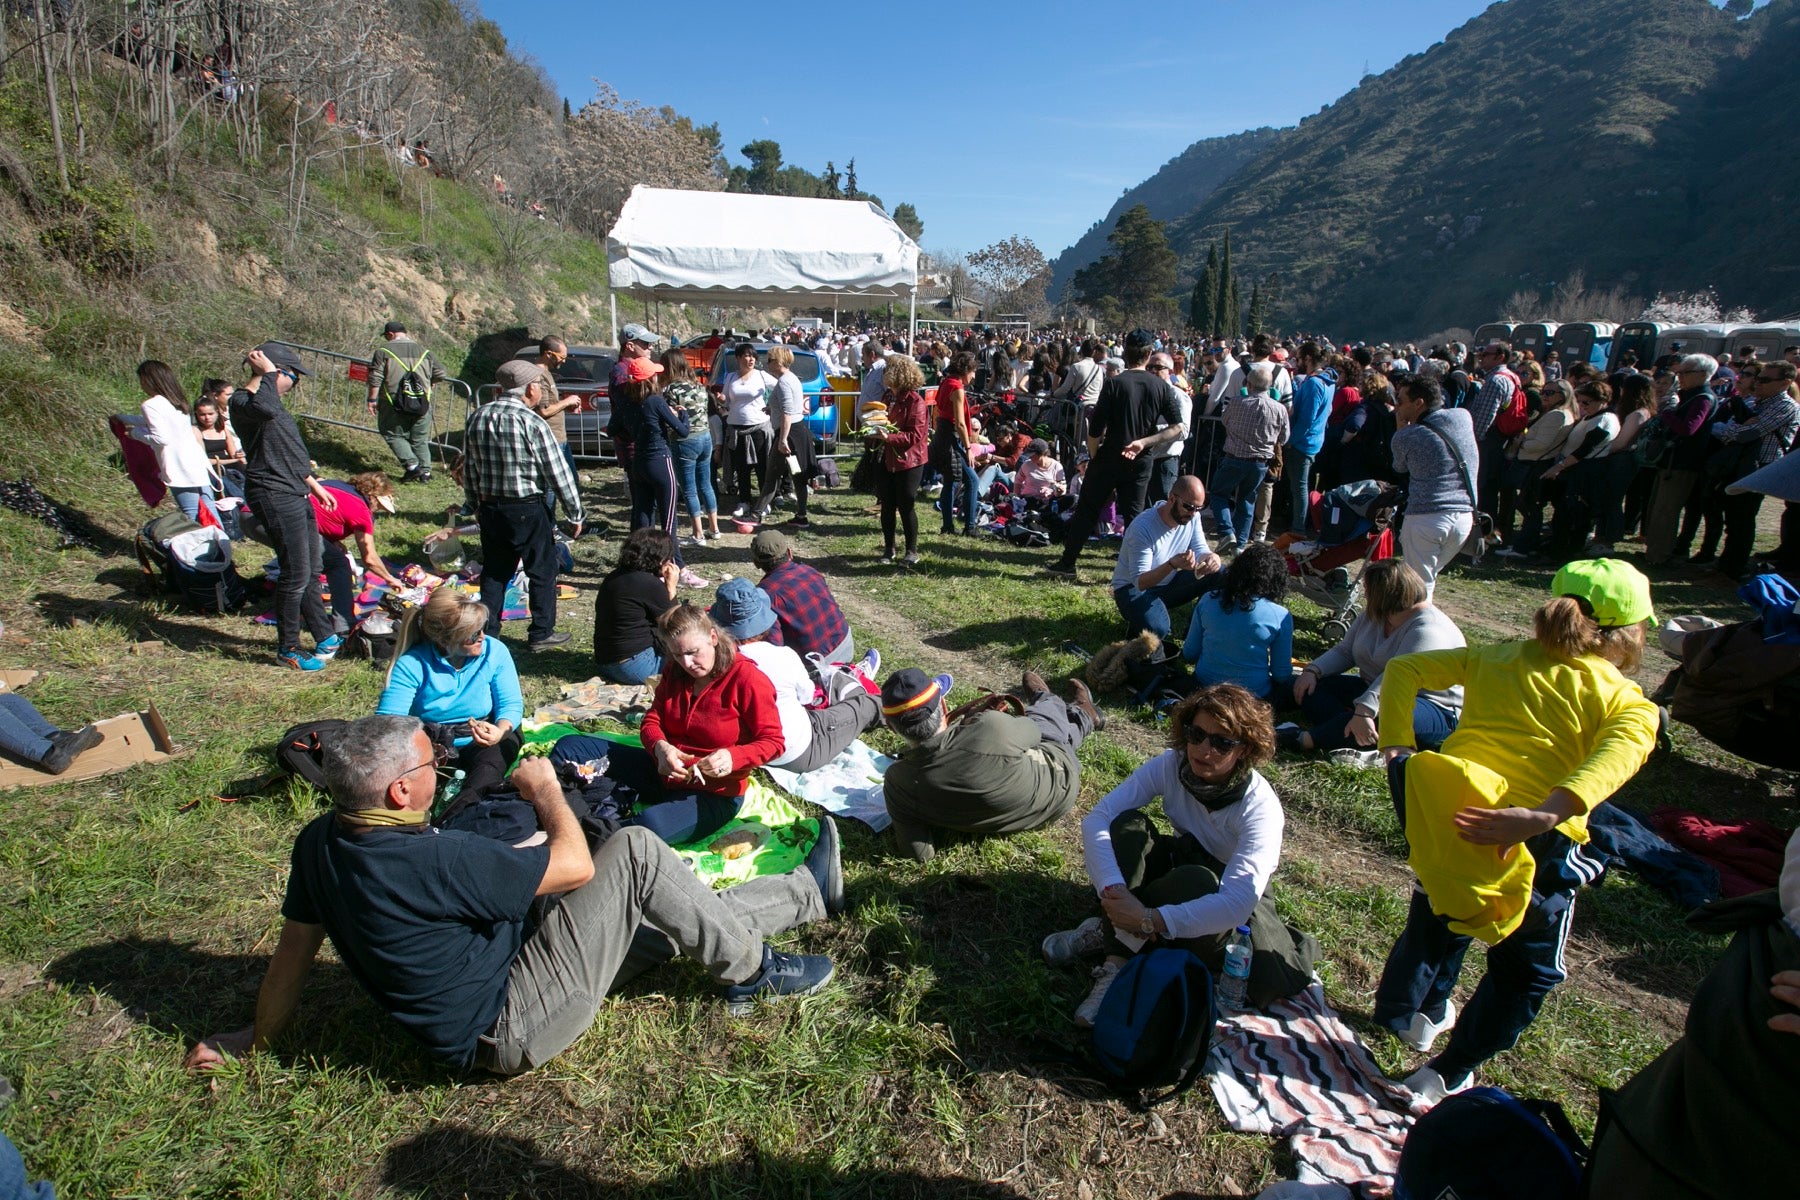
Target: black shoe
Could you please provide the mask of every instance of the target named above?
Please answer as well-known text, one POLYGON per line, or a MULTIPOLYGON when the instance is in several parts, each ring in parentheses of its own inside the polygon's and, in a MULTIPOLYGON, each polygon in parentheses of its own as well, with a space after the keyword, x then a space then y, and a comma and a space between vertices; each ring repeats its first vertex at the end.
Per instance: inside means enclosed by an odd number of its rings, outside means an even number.
POLYGON ((420 482, 421 478, 421 469, 419 465, 415 463, 406 468, 399 482, 406 483, 420 482))
POLYGON ((812 875, 819 889, 828 916, 836 916, 844 910, 845 902, 839 832, 834 820, 829 816, 821 816, 820 821, 820 833, 815 845, 806 858, 804 866, 812 875))
POLYGON ((811 523, 808 517, 804 516, 794 516, 781 523, 788 527, 804 529, 810 528, 811 523))
POLYGON ((1699 566, 1709 566, 1714 564, 1718 560, 1715 554, 1704 551, 1693 555, 1687 560, 1690 565, 1699 566))
POLYGON ((533 652, 550 649, 567 644, 572 640, 572 635, 565 631, 556 631, 543 638, 529 642, 528 647, 533 652))
POLYGON ((421 469, 416 477, 416 482, 427 483, 431 481, 433 477, 432 471, 428 468, 421 469))
POLYGON ((95 725, 89 724, 75 730, 55 732, 48 737, 51 749, 40 762, 43 769, 50 774, 59 775, 66 772, 80 754, 100 744, 105 737, 95 725))
POLYGON ((1046 564, 1041 569, 1047 574, 1072 580, 1077 579, 1077 569, 1073 566, 1060 561, 1046 564))
POLYGON ((757 1001, 810 994, 823 988, 833 976, 834 967, 830 959, 823 956, 776 953, 765 945, 762 969, 755 976, 741 984, 728 986, 724 992, 731 1015, 745 1015, 754 1010, 757 1001))
POLYGON ((1074 705, 1089 715, 1095 732, 1104 730, 1106 726, 1106 716, 1097 709, 1090 690, 1085 682, 1077 678, 1070 678, 1067 685, 1074 705))
POLYGON ((1275 727, 1275 732, 1277 749, 1295 753, 1303 752, 1305 748, 1302 738, 1304 732, 1297 724, 1289 723, 1284 723, 1275 727))

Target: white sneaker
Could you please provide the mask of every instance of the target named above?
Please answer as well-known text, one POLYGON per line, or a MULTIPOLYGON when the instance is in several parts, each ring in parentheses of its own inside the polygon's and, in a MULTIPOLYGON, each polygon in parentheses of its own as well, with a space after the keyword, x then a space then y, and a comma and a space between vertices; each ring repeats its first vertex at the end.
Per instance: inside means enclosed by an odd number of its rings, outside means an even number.
POLYGON ((1382 756, 1379 750, 1360 750, 1348 748, 1341 748, 1330 752, 1329 756, 1332 762, 1341 765, 1367 769, 1381 766, 1382 756))
POLYGON ((862 673, 871 679, 879 679, 882 657, 878 648, 870 647, 857 665, 861 669, 862 673))
POLYGON ((1444 1017, 1439 1022, 1433 1022, 1420 1011, 1412 1016, 1408 1028, 1403 1032, 1396 1032, 1396 1036, 1404 1044, 1416 1051, 1428 1052, 1437 1038, 1455 1025, 1457 1013, 1456 1007, 1452 1001, 1447 1001, 1444 1017))
POLYGON ((1454 1082, 1448 1081, 1433 1067, 1427 1065, 1419 1068, 1401 1082, 1402 1087, 1413 1093, 1416 1103, 1428 1109, 1435 1106, 1449 1096, 1467 1090, 1473 1083, 1474 1077, 1472 1073, 1454 1082))
POLYGON ((750 510, 748 505, 738 504, 732 511, 731 515, 735 518, 743 518, 747 516, 750 510))
POLYGON ((1055 932, 1045 937, 1042 943, 1042 952, 1047 962, 1054 966, 1066 966, 1103 949, 1109 939, 1102 917, 1090 917, 1073 929, 1055 932))
POLYGON ((1108 962, 1094 968, 1092 974, 1095 982, 1089 994, 1077 1008, 1073 1016, 1073 1023, 1080 1028, 1089 1029, 1093 1027, 1105 995, 1114 981, 1120 969, 1120 964, 1108 962))

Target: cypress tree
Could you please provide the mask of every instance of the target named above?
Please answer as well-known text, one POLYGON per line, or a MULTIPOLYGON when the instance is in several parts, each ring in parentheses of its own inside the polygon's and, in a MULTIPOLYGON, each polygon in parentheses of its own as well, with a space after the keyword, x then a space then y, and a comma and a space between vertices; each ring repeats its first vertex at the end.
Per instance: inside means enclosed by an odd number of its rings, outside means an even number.
POLYGON ((1190 324, 1202 334, 1211 337, 1217 330, 1217 283, 1219 260, 1217 243, 1209 245, 1208 260, 1197 280, 1190 303, 1190 324))
POLYGON ((1223 316, 1224 336, 1234 338, 1242 334, 1242 315, 1237 280, 1231 278, 1228 285, 1228 294, 1223 316))
POLYGON ((1217 295, 1216 308, 1221 333, 1226 336, 1237 336, 1239 328, 1235 281, 1232 277, 1230 232, 1228 227, 1223 236, 1223 244, 1220 261, 1220 270, 1216 282, 1217 295))
POLYGON ((1247 331, 1250 336, 1255 336, 1263 332, 1265 318, 1263 298, 1260 283, 1253 283, 1253 287, 1247 322, 1247 331))

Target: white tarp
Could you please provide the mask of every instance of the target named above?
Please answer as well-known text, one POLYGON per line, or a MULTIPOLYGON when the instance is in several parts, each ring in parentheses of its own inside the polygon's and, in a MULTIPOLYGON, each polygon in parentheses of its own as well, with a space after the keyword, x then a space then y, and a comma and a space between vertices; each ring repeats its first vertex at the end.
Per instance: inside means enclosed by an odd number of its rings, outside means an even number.
POLYGON ((830 200, 655 188, 635 186, 607 239, 610 289, 644 299, 714 305, 827 304, 832 296, 896 298, 909 296, 916 289, 919 248, 884 211, 866 201, 830 200))

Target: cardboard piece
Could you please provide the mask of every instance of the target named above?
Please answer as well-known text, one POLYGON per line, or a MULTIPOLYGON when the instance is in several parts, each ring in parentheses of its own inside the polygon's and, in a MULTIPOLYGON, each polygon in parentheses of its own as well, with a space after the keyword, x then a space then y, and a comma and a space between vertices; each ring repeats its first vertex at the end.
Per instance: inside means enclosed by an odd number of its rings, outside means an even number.
POLYGON ((39 677, 40 673, 35 670, 0 670, 0 691, 18 691, 39 677))
POLYGON ((96 723, 104 738, 100 744, 80 755, 65 773, 55 775, 6 759, 0 759, 0 790, 91 779, 115 773, 137 764, 166 762, 175 756, 173 743, 163 720, 153 703, 146 711, 125 714, 96 723))

